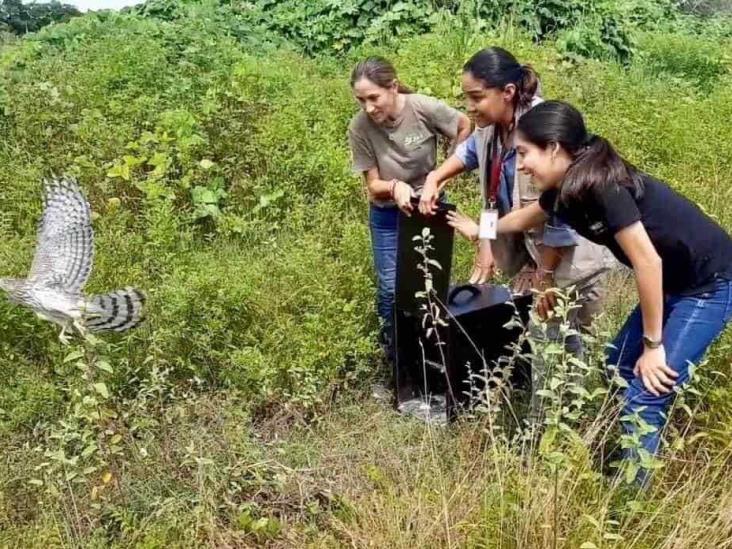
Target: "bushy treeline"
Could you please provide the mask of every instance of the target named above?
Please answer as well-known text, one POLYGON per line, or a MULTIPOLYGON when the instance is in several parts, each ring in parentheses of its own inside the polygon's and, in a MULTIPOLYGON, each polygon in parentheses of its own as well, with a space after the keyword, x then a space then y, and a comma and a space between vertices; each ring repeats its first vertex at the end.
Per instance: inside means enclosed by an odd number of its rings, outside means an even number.
POLYGON ((74 17, 81 15, 80 11, 72 5, 55 1, 39 3, 34 2, 25 3, 21 0, 1 0, 0 5, 0 30, 18 35, 22 35, 31 32, 35 32, 52 23, 63 23, 74 17))
MULTIPOLYGON (((483 31, 509 26, 521 29, 526 36, 537 43, 550 40, 564 57, 607 59, 628 63, 636 53, 642 50, 638 42, 639 32, 657 30, 685 34, 702 32, 708 35, 732 36, 732 13, 719 6, 670 0, 552 0, 524 1, 496 0, 488 2, 473 0, 349 0, 343 1, 317 0, 306 2, 295 0, 257 0, 253 2, 234 1, 221 3, 219 9, 227 13, 227 26, 237 21, 238 30, 256 28, 265 35, 284 38, 306 54, 341 54, 363 45, 382 45, 434 30, 448 20, 452 26, 468 26, 483 31), (689 10, 705 17, 688 17, 689 10)), ((137 11, 148 16, 171 20, 183 13, 177 0, 147 0, 137 11)))

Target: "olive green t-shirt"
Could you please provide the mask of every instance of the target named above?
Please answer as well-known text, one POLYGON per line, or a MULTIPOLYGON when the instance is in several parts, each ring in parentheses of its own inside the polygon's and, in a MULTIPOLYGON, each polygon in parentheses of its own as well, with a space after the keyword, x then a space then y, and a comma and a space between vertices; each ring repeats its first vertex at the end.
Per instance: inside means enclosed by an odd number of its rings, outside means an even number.
MULTIPOLYGON (((457 135, 460 112, 435 98, 419 94, 405 94, 405 104, 397 120, 388 126, 380 126, 373 122, 364 111, 360 111, 351 121, 348 132, 353 171, 359 173, 365 172, 374 167, 378 168, 380 178, 384 180, 398 179, 410 184, 416 191, 420 191, 427 174, 435 168, 437 159, 438 136, 442 135, 453 140, 457 135)), ((379 206, 394 205, 393 201, 385 201, 372 198, 371 202, 379 206)))

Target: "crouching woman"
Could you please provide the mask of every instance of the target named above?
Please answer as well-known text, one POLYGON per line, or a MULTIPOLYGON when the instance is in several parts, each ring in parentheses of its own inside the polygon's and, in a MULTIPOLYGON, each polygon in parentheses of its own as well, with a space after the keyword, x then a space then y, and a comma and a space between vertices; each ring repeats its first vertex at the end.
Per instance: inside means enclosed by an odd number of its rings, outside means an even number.
MULTIPOLYGON (((539 202, 508 214, 498 221, 498 233, 523 231, 543 223, 552 215, 557 216, 584 237, 609 249, 619 261, 633 269, 640 303, 627 319, 608 351, 607 361, 627 383, 623 396, 623 414, 625 431, 639 434, 641 448, 626 450, 626 457, 657 454, 675 388, 689 382, 691 365, 698 363, 712 343, 722 332, 732 316, 732 239, 726 231, 691 202, 664 183, 638 170, 618 154, 607 140, 587 132, 583 118, 574 107, 560 101, 549 101, 535 107, 519 120, 516 141, 519 170, 532 176, 535 184, 542 192, 539 202)), ((641 471, 637 479, 643 485, 648 479, 647 471, 641 471)))

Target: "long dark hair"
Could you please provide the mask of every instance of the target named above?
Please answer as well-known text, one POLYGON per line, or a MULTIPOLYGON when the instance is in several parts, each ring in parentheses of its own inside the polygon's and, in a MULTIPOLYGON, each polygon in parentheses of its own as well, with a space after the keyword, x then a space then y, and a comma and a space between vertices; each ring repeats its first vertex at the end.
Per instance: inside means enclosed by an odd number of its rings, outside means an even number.
POLYGON ((521 65, 511 53, 499 47, 490 47, 482 50, 473 55, 464 65, 463 71, 468 72, 475 78, 483 82, 486 87, 503 89, 507 84, 515 84, 517 91, 514 106, 529 107, 539 88, 539 81, 537 73, 530 65, 521 65))
POLYGON ((564 177, 560 193, 560 200, 566 204, 570 200, 580 197, 593 187, 612 185, 627 186, 638 199, 643 194, 642 174, 630 163, 620 156, 605 138, 588 133, 581 113, 570 104, 560 101, 547 101, 534 107, 521 117, 518 123, 518 131, 522 137, 535 145, 544 148, 553 143, 557 143, 572 156, 573 161, 564 177))
POLYGON ((352 71, 350 82, 352 87, 360 80, 364 78, 383 88, 389 88, 396 80, 398 92, 406 94, 413 93, 411 89, 401 84, 398 80, 395 68, 387 59, 379 56, 371 56, 359 62, 352 71))

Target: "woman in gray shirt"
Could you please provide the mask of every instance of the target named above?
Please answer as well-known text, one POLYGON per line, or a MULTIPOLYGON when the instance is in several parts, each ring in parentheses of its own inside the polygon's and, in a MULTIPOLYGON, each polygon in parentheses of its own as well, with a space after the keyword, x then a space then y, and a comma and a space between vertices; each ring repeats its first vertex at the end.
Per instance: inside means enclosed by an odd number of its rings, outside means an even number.
POLYGON ((471 134, 471 124, 468 117, 439 100, 424 95, 413 93, 399 83, 393 66, 384 58, 370 57, 357 64, 351 75, 352 92, 362 109, 351 120, 348 133, 354 172, 362 174, 365 180, 370 204, 369 221, 378 286, 377 311, 383 323, 380 340, 390 361, 393 357, 393 310, 396 269, 398 213, 400 209, 408 216, 412 211, 411 198, 420 193, 426 177, 436 166, 439 135, 460 142, 471 134))

